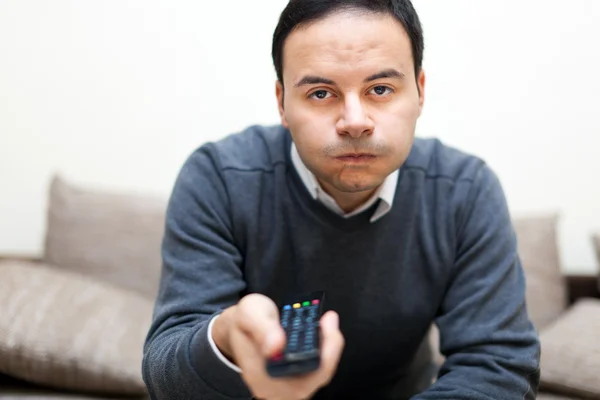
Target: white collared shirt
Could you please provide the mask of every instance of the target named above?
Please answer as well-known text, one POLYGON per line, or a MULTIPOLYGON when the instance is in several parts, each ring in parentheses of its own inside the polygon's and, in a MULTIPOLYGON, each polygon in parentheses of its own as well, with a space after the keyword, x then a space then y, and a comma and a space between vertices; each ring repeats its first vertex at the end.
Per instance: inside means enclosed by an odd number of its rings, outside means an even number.
POLYGON ((306 166, 301 159, 296 147, 292 142, 291 155, 291 160, 299 175, 304 184, 313 198, 319 201, 334 212, 346 218, 352 217, 366 210, 374 204, 377 200, 382 199, 369 222, 375 222, 389 212, 392 206, 398 181, 399 170, 396 170, 389 175, 370 198, 367 202, 355 210, 349 213, 344 212, 330 195, 324 191, 314 175, 306 166))
MULTIPOLYGON (((309 170, 301 159, 296 147, 292 142, 291 155, 292 162, 300 177, 313 199, 318 200, 331 210, 336 213, 346 218, 354 216, 366 210, 374 204, 377 200, 381 199, 380 203, 370 219, 371 223, 375 222, 389 212, 392 206, 398 181, 399 171, 396 170, 388 176, 366 203, 350 213, 346 213, 335 201, 330 195, 326 193, 318 182, 313 173, 309 170)), ((212 336, 212 327, 218 315, 211 319, 208 328, 208 339, 211 347, 219 359, 230 368, 241 374, 241 369, 225 357, 217 347, 212 336)))

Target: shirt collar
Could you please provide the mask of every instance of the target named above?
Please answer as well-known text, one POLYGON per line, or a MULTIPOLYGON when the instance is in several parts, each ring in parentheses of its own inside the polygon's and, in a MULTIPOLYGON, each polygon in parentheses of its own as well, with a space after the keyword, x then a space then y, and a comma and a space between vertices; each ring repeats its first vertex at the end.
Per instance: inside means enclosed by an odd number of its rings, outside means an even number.
POLYGON ((358 214, 364 211, 373 205, 377 200, 381 200, 377 208, 370 219, 371 222, 375 222, 389 212, 392 206, 398 182, 399 172, 397 169, 388 176, 368 201, 360 207, 350 213, 345 213, 339 206, 331 196, 324 191, 314 175, 306 166, 300 157, 295 145, 292 141, 291 152, 292 163, 310 194, 313 199, 318 200, 331 210, 344 217, 348 218, 358 214))

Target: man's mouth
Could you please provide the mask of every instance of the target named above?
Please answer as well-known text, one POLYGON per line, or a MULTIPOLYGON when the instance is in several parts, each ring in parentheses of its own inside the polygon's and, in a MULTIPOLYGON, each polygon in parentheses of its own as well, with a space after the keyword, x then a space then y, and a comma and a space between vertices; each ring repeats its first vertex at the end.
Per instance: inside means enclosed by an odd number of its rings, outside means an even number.
POLYGON ((373 154, 367 153, 348 153, 335 157, 337 160, 342 161, 348 163, 363 163, 371 161, 373 161, 377 156, 373 154))

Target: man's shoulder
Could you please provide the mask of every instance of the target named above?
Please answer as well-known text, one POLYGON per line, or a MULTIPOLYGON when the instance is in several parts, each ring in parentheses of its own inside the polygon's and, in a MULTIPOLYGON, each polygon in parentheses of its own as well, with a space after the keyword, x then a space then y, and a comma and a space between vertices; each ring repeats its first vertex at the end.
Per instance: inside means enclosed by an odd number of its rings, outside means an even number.
POLYGON ((473 181, 486 163, 479 157, 446 144, 436 138, 415 138, 410 154, 404 165, 404 168, 422 170, 427 179, 447 179, 455 182, 461 180, 473 181))
POLYGON ((221 171, 231 170, 236 171, 261 171, 270 172, 278 165, 286 162, 285 152, 288 146, 288 132, 282 125, 265 126, 253 125, 239 132, 231 134, 217 141, 208 143, 200 147, 199 151, 206 151, 214 158, 221 171))

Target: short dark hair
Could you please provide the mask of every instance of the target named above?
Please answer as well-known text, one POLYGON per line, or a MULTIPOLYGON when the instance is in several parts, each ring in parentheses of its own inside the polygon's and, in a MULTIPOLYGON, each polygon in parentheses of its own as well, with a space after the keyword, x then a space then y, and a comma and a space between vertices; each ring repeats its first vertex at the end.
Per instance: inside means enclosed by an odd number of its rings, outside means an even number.
POLYGON ((355 10, 392 15, 401 23, 410 39, 411 43, 415 75, 417 80, 422 67, 424 47, 423 30, 418 16, 410 0, 290 0, 281 15, 273 36, 272 53, 273 60, 278 80, 283 84, 283 48, 286 40, 290 33, 302 26, 327 17, 336 12, 348 10, 355 10))

